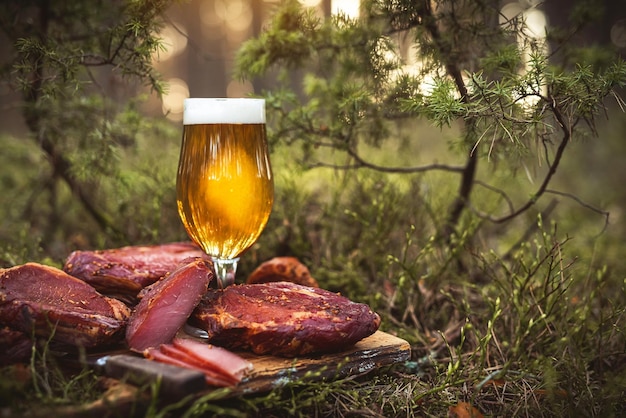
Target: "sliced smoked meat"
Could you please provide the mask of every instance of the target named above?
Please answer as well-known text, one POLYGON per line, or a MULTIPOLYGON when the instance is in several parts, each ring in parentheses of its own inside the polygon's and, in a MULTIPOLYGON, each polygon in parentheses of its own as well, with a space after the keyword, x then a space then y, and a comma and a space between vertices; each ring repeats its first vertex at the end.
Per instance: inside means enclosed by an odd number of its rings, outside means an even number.
POLYGON ((253 369, 253 364, 234 353, 221 347, 216 346, 188 338, 177 337, 173 341, 173 346, 197 361, 204 367, 209 369, 213 369, 231 379, 235 382, 239 382, 244 376, 248 372, 253 369))
POLYGON ((210 289, 195 310, 190 320, 192 324, 207 331, 210 343, 228 348, 249 350, 257 354, 268 354, 289 357, 301 356, 307 354, 339 351, 374 333, 380 325, 380 317, 365 304, 356 303, 338 294, 326 290, 285 282, 271 282, 273 283, 233 285, 223 289, 210 289))
POLYGON ((162 344, 157 348, 149 348, 144 351, 144 356, 152 360, 197 370, 205 374, 207 383, 214 386, 230 386, 238 384, 247 372, 253 369, 253 364, 228 350, 185 337, 175 337, 171 344, 162 344))
POLYGON ((0 323, 29 335, 33 334, 47 338, 51 337, 56 341, 79 346, 92 347, 113 342, 124 328, 130 313, 129 308, 118 300, 104 296, 96 291, 93 287, 57 268, 36 263, 28 263, 0 271, 0 323))
POLYGON ((178 242, 159 245, 143 246, 130 246, 113 249, 90 251, 74 251, 68 257, 63 268, 66 272, 87 282, 104 294, 116 297, 131 303, 135 302, 135 297, 141 289, 153 283, 172 271, 185 259, 193 257, 209 258, 199 247, 190 242, 178 242))
POLYGON ((212 261, 201 258, 187 260, 171 273, 142 291, 142 298, 135 308, 129 320, 126 332, 126 340, 130 348, 135 351, 141 352, 148 348, 158 347, 160 344, 169 343, 187 320, 205 292, 214 276, 214 271, 212 261))

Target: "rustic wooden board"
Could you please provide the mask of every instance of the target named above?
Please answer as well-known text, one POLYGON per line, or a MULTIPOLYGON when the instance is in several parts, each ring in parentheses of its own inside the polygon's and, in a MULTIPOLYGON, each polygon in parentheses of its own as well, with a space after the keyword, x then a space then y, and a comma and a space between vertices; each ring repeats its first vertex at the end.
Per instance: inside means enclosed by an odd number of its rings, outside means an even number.
POLYGON ((247 394, 268 391, 291 382, 299 381, 315 381, 363 374, 383 366, 410 360, 410 344, 402 339, 381 331, 378 331, 369 337, 362 340, 352 347, 342 352, 313 357, 290 359, 267 356, 256 356, 252 354, 238 353, 254 364, 254 370, 233 390, 232 394, 247 394))
MULTIPOLYGON (((266 392, 292 382, 310 382, 365 374, 378 368, 409 360, 410 356, 410 344, 404 340, 384 332, 378 331, 369 337, 362 340, 352 347, 342 352, 313 357, 291 359, 268 356, 259 356, 249 353, 237 353, 253 363, 254 369, 238 386, 226 389, 208 388, 197 393, 188 394, 197 397, 220 393, 215 399, 266 392)), ((121 417, 132 411, 136 412, 149 403, 148 394, 141 392, 139 388, 119 380, 104 377, 108 389, 101 399, 85 405, 55 408, 55 414, 68 418, 77 418, 110 415, 112 410, 121 417)), ((41 415, 36 414, 31 418, 48 418, 51 411, 42 411, 41 415)))

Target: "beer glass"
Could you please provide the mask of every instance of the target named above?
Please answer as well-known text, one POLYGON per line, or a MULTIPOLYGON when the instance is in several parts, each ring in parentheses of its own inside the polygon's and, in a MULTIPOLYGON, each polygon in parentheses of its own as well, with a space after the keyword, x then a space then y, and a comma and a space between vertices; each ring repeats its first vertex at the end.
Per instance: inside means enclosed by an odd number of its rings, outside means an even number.
POLYGON ((221 289, 233 283, 240 255, 256 241, 266 225, 272 209, 274 194, 274 187, 266 137, 265 103, 264 99, 240 98, 236 99, 206 98, 189 98, 184 101, 183 134, 177 176, 177 207, 182 222, 191 239, 213 258, 218 284, 221 289))

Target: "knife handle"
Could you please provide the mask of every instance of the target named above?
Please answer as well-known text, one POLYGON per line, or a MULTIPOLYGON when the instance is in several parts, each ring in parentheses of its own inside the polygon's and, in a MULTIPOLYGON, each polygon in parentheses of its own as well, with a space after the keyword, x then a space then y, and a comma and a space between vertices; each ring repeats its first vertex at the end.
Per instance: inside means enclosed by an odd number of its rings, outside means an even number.
POLYGON ((192 394, 201 390, 206 387, 206 382, 204 374, 197 371, 146 359, 142 357, 122 354, 120 355, 112 355, 107 358, 103 368, 104 374, 110 377, 118 379, 123 379, 135 385, 140 386, 152 383, 160 380, 160 394, 167 396, 178 396, 192 394))

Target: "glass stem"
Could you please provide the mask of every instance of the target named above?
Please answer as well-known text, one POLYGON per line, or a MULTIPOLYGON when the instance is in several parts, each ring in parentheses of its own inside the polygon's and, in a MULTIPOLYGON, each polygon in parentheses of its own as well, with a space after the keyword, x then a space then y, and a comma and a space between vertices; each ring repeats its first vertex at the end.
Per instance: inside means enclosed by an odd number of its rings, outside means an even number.
POLYGON ((214 266, 217 278, 218 286, 221 289, 223 289, 230 285, 234 283, 239 258, 227 259, 222 259, 213 257, 214 266))

